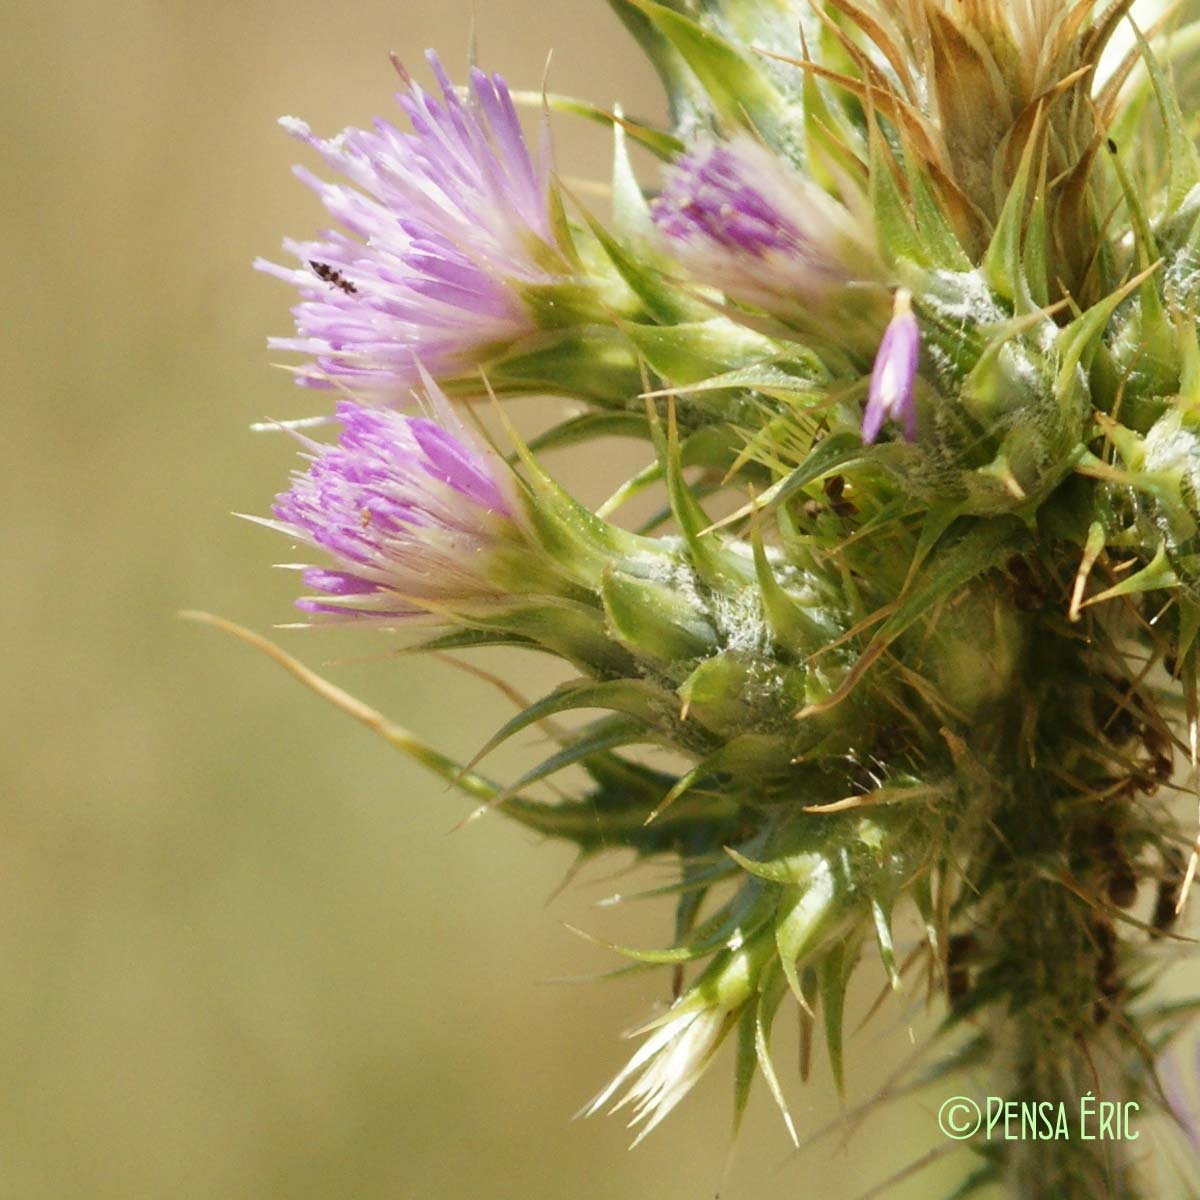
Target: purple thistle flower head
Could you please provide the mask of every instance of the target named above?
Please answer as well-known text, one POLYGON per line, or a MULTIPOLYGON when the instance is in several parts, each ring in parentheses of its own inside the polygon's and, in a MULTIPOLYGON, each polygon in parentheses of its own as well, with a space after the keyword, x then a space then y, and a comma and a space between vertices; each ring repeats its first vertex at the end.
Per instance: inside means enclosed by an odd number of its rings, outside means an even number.
POLYGON ((299 166, 295 173, 313 189, 343 229, 328 231, 311 241, 284 241, 284 247, 300 264, 289 268, 258 259, 255 267, 295 285, 302 300, 293 310, 298 336, 269 339, 271 348, 299 352, 313 361, 299 372, 299 382, 315 387, 339 383, 389 402, 405 396, 418 378, 418 359, 437 377, 468 370, 491 350, 534 330, 533 320, 516 291, 521 282, 545 282, 553 243, 549 203, 549 156, 544 146, 539 165, 528 149, 508 90, 502 78, 473 70, 466 100, 456 92, 432 51, 428 56, 442 93, 438 99, 404 76, 408 89, 396 96, 413 129, 409 134, 380 119, 370 131, 351 128, 332 140, 318 139, 302 120, 282 118, 285 129, 314 148, 347 183, 326 183, 299 166))
POLYGON ((304 611, 343 617, 395 620, 422 617, 441 605, 494 597, 504 590, 488 572, 501 549, 521 538, 499 463, 475 446, 431 380, 428 385, 441 422, 341 401, 335 409, 343 430, 336 446, 306 442, 313 454, 310 467, 295 475, 292 488, 275 499, 272 526, 331 555, 334 567, 309 567, 304 572, 305 583, 325 596, 296 601, 304 611))
POLYGON ((831 290, 859 279, 873 279, 878 272, 870 236, 849 210, 818 186, 794 174, 777 156, 749 138, 742 137, 695 151, 675 163, 652 207, 655 224, 670 244, 670 250, 698 282, 719 288, 733 299, 771 309, 789 301, 808 305, 831 290))
POLYGON ((914 387, 918 364, 920 341, 919 325, 911 309, 911 294, 905 287, 896 291, 893 315, 880 342, 873 366, 862 426, 862 440, 869 445, 876 441, 886 420, 902 424, 905 439, 910 442, 915 441, 917 435, 914 387))
POLYGON ((660 230, 668 236, 686 242, 706 239, 732 252, 762 257, 774 250, 810 255, 811 249, 802 231, 753 184, 739 155, 722 145, 680 160, 654 204, 654 218, 660 230))

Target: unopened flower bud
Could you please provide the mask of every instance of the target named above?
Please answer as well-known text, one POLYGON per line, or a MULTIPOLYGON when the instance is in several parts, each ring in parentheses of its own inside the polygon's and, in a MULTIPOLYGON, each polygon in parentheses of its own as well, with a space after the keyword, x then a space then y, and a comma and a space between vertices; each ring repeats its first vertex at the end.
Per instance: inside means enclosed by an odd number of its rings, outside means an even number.
POLYGON ((871 376, 867 403, 862 425, 862 439, 869 444, 875 442, 885 422, 902 423, 905 440, 915 441, 917 434, 914 389, 920 346, 920 329, 911 309, 911 292, 902 287, 895 295, 893 316, 879 345, 871 376))

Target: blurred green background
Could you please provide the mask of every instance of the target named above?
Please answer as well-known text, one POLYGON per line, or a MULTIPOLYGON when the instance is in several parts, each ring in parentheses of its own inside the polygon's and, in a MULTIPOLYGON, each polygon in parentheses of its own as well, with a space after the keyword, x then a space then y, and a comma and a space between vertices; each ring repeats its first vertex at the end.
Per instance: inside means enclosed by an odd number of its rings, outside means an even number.
MULTIPOLYGON (((229 514, 265 512, 295 459, 286 437, 249 432, 252 420, 306 415, 323 402, 269 367, 264 336, 289 330, 287 288, 250 271, 252 257, 317 228, 318 205, 288 172, 299 151, 274 124, 280 113, 300 114, 325 134, 392 108, 391 48, 415 65, 431 44, 462 77, 472 6, 467 0, 332 3, 8 0, 0 16, 5 184, 3 330, 10 414, 2 460, 6 578, 0 882, 0 1198, 360 1198, 668 1200, 804 1195, 851 1198, 941 1142, 930 1102, 907 1099, 857 1132, 791 1157, 780 1120, 760 1088, 730 1166, 731 1055, 637 1153, 619 1120, 568 1121, 631 1050, 617 1038, 665 998, 665 979, 550 984, 619 964, 563 928, 568 921, 612 939, 654 946, 670 936, 666 907, 595 908, 595 901, 639 882, 604 878, 619 862, 599 866, 548 905, 571 856, 491 817, 447 837, 465 811, 462 802, 241 644, 176 617, 179 608, 203 607, 262 630, 291 619, 295 578, 269 566, 289 553, 280 539, 229 514)), ((654 77, 601 0, 479 0, 480 60, 518 86, 537 86, 552 48, 551 87, 653 116, 662 109, 654 77)), ((287 630, 281 644, 453 753, 468 756, 510 709, 480 682, 441 663, 392 659, 386 636, 287 630)), ((916 989, 855 1038, 849 1103, 868 1097, 910 1048, 905 1024, 922 1021, 916 989)), ((801 1131, 814 1131, 839 1112, 823 1062, 807 1090, 794 1081, 795 1031, 783 1030, 778 1053, 801 1131)), ((608 147, 602 130, 557 122, 560 169, 568 176, 604 176, 608 147)), ((641 451, 620 447, 571 467, 572 482, 587 499, 602 497, 641 451)), ((557 678, 542 662, 495 654, 477 660, 534 692, 557 678)), ((923 1198, 964 1168, 962 1159, 942 1164, 895 1194, 923 1198)), ((528 739, 492 760, 500 775, 532 760, 528 739)), ((546 421, 555 408, 524 404, 523 421, 546 421)), ((870 972, 856 1009, 864 1010, 880 980, 870 972)))

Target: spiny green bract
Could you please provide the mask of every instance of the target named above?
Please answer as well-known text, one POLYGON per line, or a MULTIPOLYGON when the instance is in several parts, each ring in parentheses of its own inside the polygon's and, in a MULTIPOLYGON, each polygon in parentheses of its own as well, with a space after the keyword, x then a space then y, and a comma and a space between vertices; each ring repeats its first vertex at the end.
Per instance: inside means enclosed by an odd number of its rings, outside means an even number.
MULTIPOLYGON (((619 847, 680 860, 674 945, 631 957, 696 972, 627 1068, 604 1093, 651 1128, 688 1092, 726 1037, 735 1041, 738 1119, 756 1071, 788 1112, 768 1048, 773 1018, 785 1002, 820 1023, 840 1086, 843 995, 862 946, 873 943, 896 988, 922 956, 948 991, 944 1035, 961 1041, 939 1070, 991 1062, 998 1095, 1075 1105, 1084 1093, 1153 1102, 1153 1057, 1185 1010, 1157 1008, 1149 990, 1169 946, 1188 843, 1160 792, 1196 747, 1200 596, 1200 160, 1168 67, 1175 41, 1157 28, 1099 70, 1130 3, 884 0, 609 0, 655 64, 671 98, 671 131, 558 99, 558 107, 611 119, 616 140, 612 225, 555 214, 587 304, 561 281, 540 335, 494 353, 484 371, 499 395, 553 391, 593 405, 515 454, 526 522, 565 589, 543 605, 506 604, 431 644, 444 648, 500 643, 546 647, 574 664, 580 675, 516 716, 485 748, 567 710, 605 710, 507 789, 465 775, 474 793, 535 828, 576 842, 584 856, 619 847), (821 242, 784 212, 733 237, 737 198, 714 205, 716 226, 669 181, 688 171, 706 188, 765 147, 788 174, 823 189, 839 243, 821 242), (859 432, 873 356, 899 288, 910 291, 924 348, 913 392, 918 437, 864 447, 859 432), (571 500, 538 464, 538 451, 612 434, 646 438, 654 459, 596 515, 571 500), (624 532, 606 518, 627 499, 661 484, 676 533, 624 532), (593 793, 556 806, 519 793, 573 764, 591 774, 593 793), (627 156, 631 139, 661 157, 677 232, 627 156), (914 904, 927 940, 906 958, 892 943, 892 911, 914 904), (672 777, 621 751, 644 744, 683 753, 691 768, 672 777), (772 302, 771 262, 793 270, 805 303, 772 302), (708 497, 740 488, 740 506, 718 523, 704 507, 708 497)), ((1011 1141, 983 1145, 964 1194, 1000 1180, 1019 1198, 1152 1195, 1119 1147, 1011 1141)), ((456 394, 478 391, 477 375, 441 381, 456 394)))

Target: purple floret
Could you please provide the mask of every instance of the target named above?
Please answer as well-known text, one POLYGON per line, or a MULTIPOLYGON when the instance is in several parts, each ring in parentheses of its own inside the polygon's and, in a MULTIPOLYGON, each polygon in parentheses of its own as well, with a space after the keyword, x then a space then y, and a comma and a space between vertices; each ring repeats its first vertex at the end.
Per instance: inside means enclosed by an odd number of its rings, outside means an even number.
POLYGON ((337 381, 390 402, 403 402, 418 377, 417 360, 438 377, 468 370, 493 348, 534 330, 533 320, 516 290, 522 282, 544 281, 544 248, 553 242, 549 206, 548 155, 536 162, 528 149, 508 90, 502 78, 473 70, 466 101, 455 91, 435 55, 428 55, 442 94, 437 99, 406 77, 407 89, 396 97, 412 128, 411 134, 378 119, 371 130, 349 129, 330 141, 316 137, 304 122, 288 117, 281 122, 289 132, 312 147, 346 182, 330 184, 301 167, 295 171, 317 194, 341 228, 322 233, 316 240, 283 243, 300 264, 289 268, 259 259, 255 266, 296 286, 302 301, 293 309, 297 336, 270 339, 271 348, 305 354, 312 362, 299 372, 300 383, 326 387, 337 381))
POLYGON ((914 389, 919 359, 920 328, 911 310, 910 295, 904 288, 896 294, 894 314, 883 335, 874 362, 862 426, 862 439, 869 444, 877 439, 886 420, 901 423, 906 441, 915 442, 917 435, 914 389))
POLYGON ((297 605, 306 611, 346 616, 411 617, 427 611, 420 602, 488 591, 486 556, 512 522, 512 507, 497 478, 495 467, 481 452, 433 421, 342 401, 335 410, 343 428, 336 445, 310 444, 313 454, 309 468, 295 476, 292 488, 278 496, 272 510, 279 528, 331 555, 334 567, 309 567, 303 575, 307 586, 330 597, 304 598, 297 605))
POLYGON ((728 298, 783 314, 810 311, 856 279, 874 279, 878 269, 870 232, 840 200, 791 168, 785 161, 745 135, 730 140, 699 146, 673 163, 652 206, 653 219, 668 252, 696 282, 721 290, 728 298))
POLYGON ((732 250, 760 256, 771 250, 805 252, 805 238, 801 231, 748 180, 738 156, 721 146, 680 159, 654 205, 654 219, 661 232, 681 240, 704 239, 732 250))

